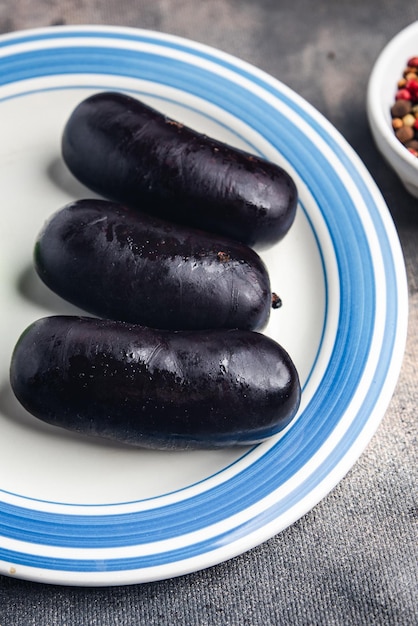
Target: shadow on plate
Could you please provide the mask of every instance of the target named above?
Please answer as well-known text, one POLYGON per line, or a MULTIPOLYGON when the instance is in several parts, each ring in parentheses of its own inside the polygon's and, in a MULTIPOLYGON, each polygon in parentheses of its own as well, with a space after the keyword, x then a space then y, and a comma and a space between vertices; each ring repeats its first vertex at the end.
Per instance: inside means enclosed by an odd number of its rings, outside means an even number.
POLYGON ((47 176, 54 185, 74 199, 91 197, 96 198, 100 197, 86 187, 75 178, 67 167, 62 158, 57 157, 52 160, 47 169, 47 176))

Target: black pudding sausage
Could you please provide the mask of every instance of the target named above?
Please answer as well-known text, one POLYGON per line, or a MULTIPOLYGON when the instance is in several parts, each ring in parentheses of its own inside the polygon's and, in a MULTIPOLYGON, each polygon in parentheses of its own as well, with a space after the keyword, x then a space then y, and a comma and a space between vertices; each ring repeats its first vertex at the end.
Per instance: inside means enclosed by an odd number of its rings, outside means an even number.
POLYGON ((272 305, 269 275, 263 261, 254 250, 238 242, 168 222, 105 200, 86 199, 70 203, 50 217, 36 240, 34 254, 35 269, 46 285, 63 298, 91 314, 99 316, 159 328, 176 329, 232 328, 262 329, 268 320, 272 305))
POLYGON ((62 139, 62 153, 65 163, 76 178, 88 187, 106 198, 148 211, 161 217, 228 236, 258 249, 269 247, 281 239, 288 231, 294 220, 297 204, 297 191, 293 178, 282 168, 276 164, 206 136, 166 116, 136 99, 118 92, 105 92, 96 94, 84 100, 75 108, 65 126, 62 139))
POLYGON ((181 331, 161 331, 115 321, 73 316, 53 316, 38 320, 28 327, 17 342, 11 361, 10 376, 11 386, 18 400, 34 416, 48 423, 87 435, 97 436, 136 446, 158 449, 208 448, 256 444, 275 434, 288 425, 298 410, 301 392, 297 372, 288 354, 279 344, 261 333, 237 330, 181 331))

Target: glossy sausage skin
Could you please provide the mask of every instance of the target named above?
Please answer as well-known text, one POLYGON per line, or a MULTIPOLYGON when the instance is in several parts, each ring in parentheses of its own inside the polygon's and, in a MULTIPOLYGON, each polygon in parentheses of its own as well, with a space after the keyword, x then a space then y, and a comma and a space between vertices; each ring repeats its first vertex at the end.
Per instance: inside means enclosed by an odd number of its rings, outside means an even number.
POLYGON ((53 215, 42 230, 35 245, 35 267, 42 280, 57 294, 91 314, 158 328, 177 329, 229 328, 260 329, 267 323, 272 304, 269 276, 262 260, 254 250, 235 241, 170 223, 107 201, 92 199, 71 203, 53 215))
POLYGON ((76 107, 66 124, 62 140, 62 155, 69 169, 83 184, 107 198, 145 210, 161 217, 228 236, 258 249, 269 247, 281 239, 288 231, 294 220, 297 204, 297 191, 294 181, 284 169, 273 163, 203 135, 182 124, 171 119, 134 98, 117 92, 103 92, 89 97, 76 107))
POLYGON ((72 316, 52 316, 36 321, 22 334, 13 353, 10 372, 11 385, 18 400, 33 415, 48 423, 88 435, 103 437, 131 445, 159 449, 207 448, 252 444, 263 440, 283 429, 296 414, 300 400, 299 380, 294 364, 281 346, 261 333, 236 330, 182 331, 161 331, 114 321, 72 316))

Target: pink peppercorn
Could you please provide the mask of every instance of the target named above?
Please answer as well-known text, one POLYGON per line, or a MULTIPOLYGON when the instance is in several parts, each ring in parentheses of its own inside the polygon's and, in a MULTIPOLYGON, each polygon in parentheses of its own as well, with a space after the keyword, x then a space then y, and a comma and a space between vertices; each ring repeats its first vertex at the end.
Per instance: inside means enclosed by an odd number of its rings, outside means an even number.
POLYGON ((398 90, 395 96, 396 101, 397 100, 401 99, 406 100, 411 100, 411 94, 409 90, 405 88, 398 90))
POLYGON ((410 67, 418 67, 418 56, 413 56, 415 57, 412 57, 408 60, 407 65, 410 67))
POLYGON ((411 95, 412 99, 418 99, 418 80, 412 79, 407 81, 404 87, 404 89, 408 91, 411 95))

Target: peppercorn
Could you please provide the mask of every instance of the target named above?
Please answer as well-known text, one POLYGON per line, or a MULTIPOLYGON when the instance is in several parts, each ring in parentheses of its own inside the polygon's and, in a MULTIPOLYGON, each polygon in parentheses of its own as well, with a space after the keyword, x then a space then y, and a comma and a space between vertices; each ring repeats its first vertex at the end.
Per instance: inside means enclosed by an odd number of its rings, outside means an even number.
POLYGON ((408 151, 416 157, 418 157, 418 56, 413 56, 408 59, 401 76, 396 85, 396 89, 393 103, 390 110, 392 121, 392 127, 395 135, 400 142, 405 146, 408 151))
POLYGON ((414 115, 413 115, 409 113, 402 118, 402 121, 404 126, 413 126, 416 120, 414 115))
POLYGON ((402 118, 411 111, 412 105, 411 101, 409 100, 398 99, 393 105, 391 109, 391 113, 392 117, 397 117, 402 118))
POLYGON ((406 90, 410 93, 411 99, 415 101, 416 100, 418 99, 418 81, 415 77, 415 79, 407 80, 405 87, 406 90))
POLYGON ((409 149, 410 149, 418 151, 418 140, 414 139, 413 139, 409 141, 404 145, 409 149))
POLYGON ((406 76, 411 75, 409 74, 416 75, 418 68, 407 66, 404 70, 402 74, 403 77, 406 78, 406 76))
POLYGON ((403 100, 409 100, 411 99, 411 95, 408 89, 404 88, 400 89, 399 89, 396 94, 395 97, 396 100, 402 99, 403 100))
POLYGON ((403 126, 403 122, 401 118, 397 117, 396 117, 392 119, 392 126, 394 130, 397 130, 403 126))
POLYGON ((400 142, 404 144, 408 141, 414 138, 414 132, 412 128, 408 126, 402 126, 402 127, 398 129, 395 133, 396 137, 398 138, 400 142))

